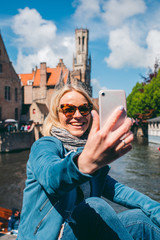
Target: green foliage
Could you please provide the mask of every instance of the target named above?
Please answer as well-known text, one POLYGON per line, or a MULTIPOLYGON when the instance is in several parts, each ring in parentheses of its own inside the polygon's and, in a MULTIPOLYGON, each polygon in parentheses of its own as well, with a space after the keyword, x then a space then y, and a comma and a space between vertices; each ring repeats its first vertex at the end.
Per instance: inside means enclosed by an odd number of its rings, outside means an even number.
POLYGON ((133 88, 131 93, 130 94, 127 98, 127 108, 128 116, 131 117, 136 118, 136 114, 139 113, 144 113, 148 112, 146 110, 154 109, 155 110, 153 113, 152 117, 155 117, 160 116, 160 69, 156 77, 152 78, 151 82, 145 85, 142 83, 137 83, 135 87, 133 88))

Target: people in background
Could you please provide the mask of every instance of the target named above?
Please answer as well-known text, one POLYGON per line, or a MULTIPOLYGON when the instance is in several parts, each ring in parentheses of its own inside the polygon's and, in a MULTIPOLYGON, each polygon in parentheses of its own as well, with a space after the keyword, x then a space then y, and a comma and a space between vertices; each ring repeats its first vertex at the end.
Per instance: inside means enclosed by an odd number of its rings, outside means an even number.
POLYGON ((17 234, 18 232, 18 228, 20 221, 20 211, 18 209, 14 208, 12 210, 12 214, 10 218, 9 217, 8 226, 8 231, 12 233, 13 234, 17 234))

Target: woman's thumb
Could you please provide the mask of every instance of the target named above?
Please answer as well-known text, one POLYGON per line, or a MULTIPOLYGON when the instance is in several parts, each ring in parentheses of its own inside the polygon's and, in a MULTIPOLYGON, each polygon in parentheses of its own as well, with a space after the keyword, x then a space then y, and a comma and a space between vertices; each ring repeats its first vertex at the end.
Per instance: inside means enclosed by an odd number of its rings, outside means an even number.
POLYGON ((94 133, 93 134, 97 132, 99 129, 99 117, 98 113, 94 110, 91 111, 92 119, 92 124, 91 128, 90 133, 94 133))

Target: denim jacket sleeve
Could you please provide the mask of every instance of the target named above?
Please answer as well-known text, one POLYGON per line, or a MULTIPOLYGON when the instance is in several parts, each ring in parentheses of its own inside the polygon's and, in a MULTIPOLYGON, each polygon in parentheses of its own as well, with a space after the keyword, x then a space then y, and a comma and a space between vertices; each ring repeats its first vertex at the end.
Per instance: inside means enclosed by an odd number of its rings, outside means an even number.
POLYGON ((68 192, 78 185, 86 181, 90 180, 91 176, 90 175, 81 173, 78 169, 74 161, 77 155, 79 155, 82 149, 78 149, 76 152, 72 151, 65 155, 65 150, 62 143, 57 139, 53 137, 43 137, 33 144, 27 166, 28 181, 33 181, 32 176, 34 176, 34 179, 39 182, 39 183, 45 190, 49 195, 53 195, 59 197, 68 192), (31 180, 29 180, 29 175, 31 175, 31 180))
POLYGON ((154 223, 160 227, 160 203, 157 202, 153 200, 147 196, 137 191, 118 182, 109 176, 107 176, 104 190, 103 195, 105 197, 112 201, 128 208, 140 208, 154 223))

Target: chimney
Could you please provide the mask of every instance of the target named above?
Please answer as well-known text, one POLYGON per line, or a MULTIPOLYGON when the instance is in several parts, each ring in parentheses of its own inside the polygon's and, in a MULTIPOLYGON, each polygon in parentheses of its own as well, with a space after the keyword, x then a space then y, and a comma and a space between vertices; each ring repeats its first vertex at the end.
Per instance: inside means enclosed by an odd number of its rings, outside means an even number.
POLYGON ((47 73, 46 62, 42 62, 41 64, 40 62, 40 87, 45 87, 47 82, 47 73))

